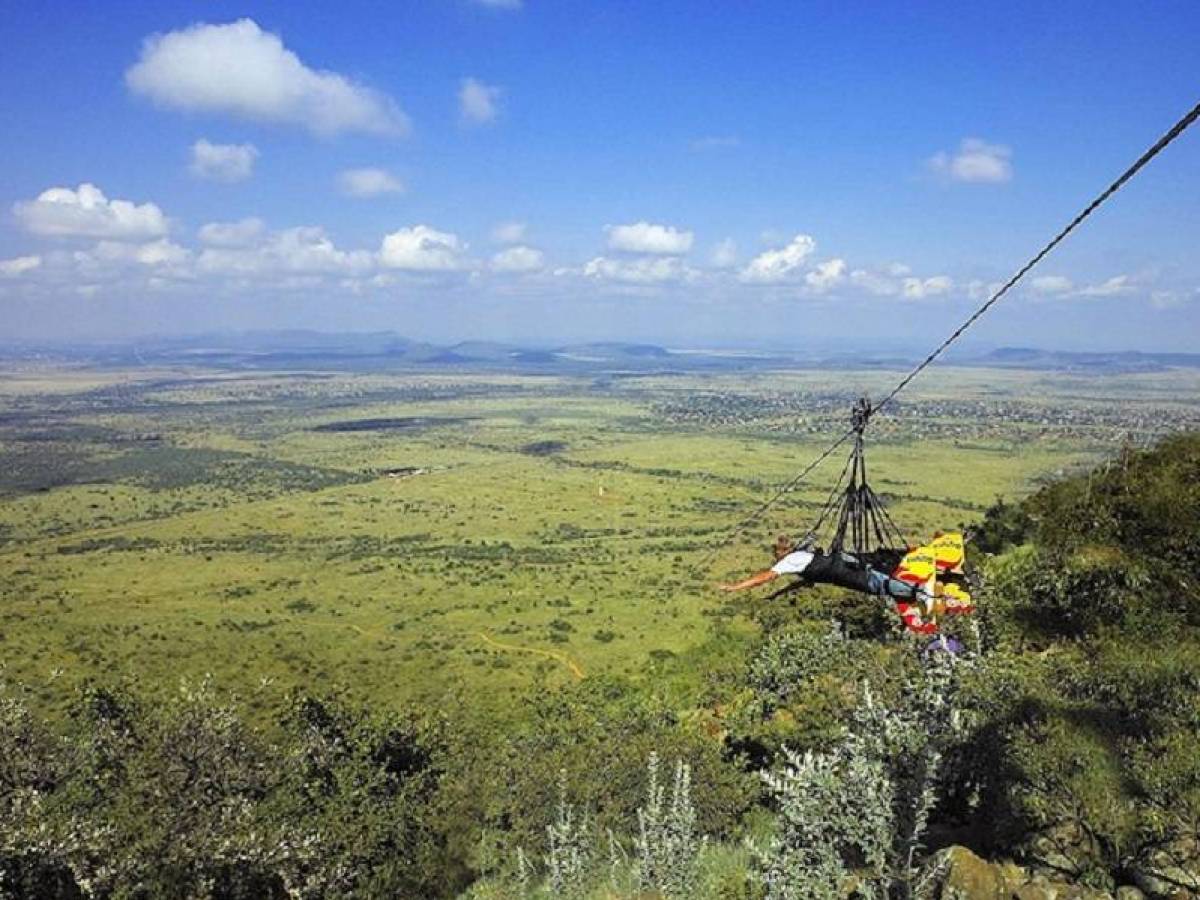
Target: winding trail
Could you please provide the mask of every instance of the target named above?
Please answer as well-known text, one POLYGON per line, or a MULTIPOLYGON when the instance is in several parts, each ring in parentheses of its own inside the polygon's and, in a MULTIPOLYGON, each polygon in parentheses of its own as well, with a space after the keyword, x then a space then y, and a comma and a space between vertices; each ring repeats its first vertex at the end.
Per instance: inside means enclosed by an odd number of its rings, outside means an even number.
POLYGON ((525 647, 503 643, 495 640, 480 630, 476 635, 487 644, 497 649, 508 651, 530 653, 552 659, 559 662, 565 666, 577 680, 582 680, 585 676, 583 669, 564 652, 531 647, 525 647))

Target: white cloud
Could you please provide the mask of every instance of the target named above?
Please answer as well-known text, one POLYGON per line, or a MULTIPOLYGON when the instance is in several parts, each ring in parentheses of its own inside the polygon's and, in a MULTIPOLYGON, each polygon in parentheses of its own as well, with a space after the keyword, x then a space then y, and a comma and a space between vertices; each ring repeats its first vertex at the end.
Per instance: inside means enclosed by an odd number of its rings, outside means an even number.
POLYGON ((524 223, 513 221, 501 223, 495 226, 491 233, 491 237, 494 242, 504 244, 513 244, 520 243, 525 239, 527 228, 524 223))
POLYGON ((743 281, 768 283, 784 281, 798 274, 805 261, 815 250, 815 241, 811 236, 804 234, 797 234, 786 247, 766 251, 753 258, 739 276, 743 281))
POLYGON ((736 243, 730 238, 726 238, 716 244, 712 250, 711 259, 712 266, 716 268, 731 268, 736 264, 737 256, 737 250, 736 243))
POLYGON ((346 251, 337 248, 322 227, 303 226, 270 233, 256 246, 210 246, 199 253, 198 266, 202 271, 219 274, 253 276, 304 273, 350 273, 367 271, 374 266, 373 255, 365 250, 346 251))
POLYGON ((972 300, 979 300, 990 299, 1002 286, 1003 282, 985 282, 979 279, 975 279, 968 282, 965 287, 967 297, 972 300))
POLYGON ((887 296, 894 295, 897 291, 895 282, 876 273, 863 269, 856 269, 851 271, 849 277, 851 284, 871 294, 879 296, 887 296))
POLYGON ((1156 290, 1151 293, 1150 298, 1150 303, 1152 307, 1158 310, 1165 310, 1179 307, 1187 303, 1189 298, 1184 294, 1177 291, 1169 290, 1156 290))
POLYGON ((236 182, 250 177, 259 152, 253 144, 228 145, 214 144, 205 139, 201 139, 192 144, 189 171, 197 177, 224 182, 236 182))
POLYGON ((678 257, 661 256, 622 260, 603 257, 594 258, 584 266, 583 273, 586 277, 632 284, 651 284, 682 280, 692 274, 678 257))
POLYGON ((979 138, 966 138, 961 141, 958 153, 939 152, 929 159, 928 164, 931 170, 943 177, 956 181, 970 183, 1002 183, 1012 179, 1011 150, 1005 146, 989 144, 979 138))
POLYGON ((947 276, 941 275, 923 279, 915 277, 904 278, 902 284, 902 296, 907 299, 922 299, 944 295, 953 290, 954 285, 952 279, 947 276))
POLYGON ((676 229, 676 227, 649 223, 642 221, 632 224, 611 226, 606 226, 609 247, 615 250, 633 253, 668 255, 678 255, 687 253, 691 248, 694 237, 693 232, 676 229))
POLYGON ((16 277, 36 269, 42 265, 42 258, 38 255, 30 255, 0 260, 0 277, 16 277))
POLYGON ((61 186, 46 190, 33 201, 19 202, 13 206, 14 213, 25 229, 39 235, 66 237, 75 236, 133 240, 163 236, 167 231, 168 223, 160 208, 151 202, 139 205, 123 200, 108 200, 99 188, 89 183, 83 183, 76 191, 61 186))
POLYGON ((499 99, 502 92, 501 88, 488 85, 474 78, 469 77, 462 80, 458 96, 460 119, 466 125, 484 125, 495 121, 499 114, 499 99))
MULTIPOLYGON (((911 267, 900 263, 891 263, 881 270, 855 269, 850 272, 848 278, 850 284, 867 294, 879 297, 891 297, 900 296, 906 299, 922 299, 943 296, 955 290, 956 286, 950 276, 940 275, 923 278, 910 275, 911 267)), ((971 296, 983 288, 983 283, 975 281, 965 286, 971 296)))
POLYGON ((1120 275, 1108 279, 1102 283, 1085 287, 1079 290, 1078 295, 1088 297, 1103 297, 1119 295, 1131 292, 1134 288, 1128 275, 1120 275))
POLYGON ((321 136, 353 131, 394 136, 408 132, 409 120, 390 98, 334 72, 311 69, 283 45, 279 36, 262 30, 255 21, 246 18, 227 24, 196 24, 180 30, 153 35, 144 40, 140 60, 124 73, 127 87, 162 107, 191 112, 221 113, 256 121, 300 125, 321 136))
POLYGON ((265 226, 262 220, 254 217, 230 223, 208 223, 200 228, 198 234, 199 240, 204 244, 217 247, 245 247, 255 243, 265 234, 265 226))
POLYGON ((834 258, 820 264, 805 274, 805 283, 814 290, 820 292, 826 291, 845 280, 847 265, 844 259, 834 258))
POLYGON ((343 193, 349 196, 359 198, 367 198, 389 193, 403 193, 404 184, 395 176, 383 169, 377 168, 359 168, 341 171, 337 177, 338 186, 343 193))
POLYGON ((538 270, 544 267, 544 254, 539 250, 523 245, 517 245, 505 249, 495 254, 492 258, 491 265, 494 270, 504 272, 526 272, 538 270))
POLYGON ((1031 281, 1032 290, 1038 294, 1047 295, 1060 295, 1070 293, 1074 287, 1073 281, 1065 276, 1051 275, 1034 277, 1031 281))
POLYGON ((1031 279, 1030 288, 1036 294, 1047 297, 1063 298, 1098 297, 1108 297, 1129 294, 1138 288, 1131 276, 1122 274, 1093 285, 1077 286, 1072 280, 1063 276, 1052 275, 1042 276, 1031 279))
POLYGON ((176 265, 186 262, 190 257, 190 251, 166 238, 140 244, 111 241, 101 241, 89 252, 75 253, 76 260, 86 265, 95 262, 118 263, 134 263, 146 266, 176 265))
POLYGON ((379 254, 379 261, 384 267, 416 271, 447 271, 462 268, 465 262, 463 257, 466 247, 455 234, 438 231, 426 225, 418 225, 411 228, 400 229, 384 237, 379 254))

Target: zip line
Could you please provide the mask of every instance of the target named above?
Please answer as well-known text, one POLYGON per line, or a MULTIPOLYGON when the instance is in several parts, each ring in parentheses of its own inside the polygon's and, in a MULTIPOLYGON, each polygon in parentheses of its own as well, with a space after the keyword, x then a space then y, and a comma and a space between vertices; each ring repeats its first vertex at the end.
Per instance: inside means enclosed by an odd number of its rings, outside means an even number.
MULTIPOLYGON (((935 360, 1093 213, 1163 150, 1186 131, 1200 116, 1199 102, 1114 181, 1018 270, 957 328, 904 377, 879 403, 867 408, 866 419, 883 409, 925 369, 935 360)), ((839 436, 807 466, 777 490, 772 496, 736 525, 722 541, 714 546, 700 563, 706 567, 715 556, 772 507, 786 494, 794 490, 823 462, 866 424, 865 418, 861 425, 852 426, 839 436)))

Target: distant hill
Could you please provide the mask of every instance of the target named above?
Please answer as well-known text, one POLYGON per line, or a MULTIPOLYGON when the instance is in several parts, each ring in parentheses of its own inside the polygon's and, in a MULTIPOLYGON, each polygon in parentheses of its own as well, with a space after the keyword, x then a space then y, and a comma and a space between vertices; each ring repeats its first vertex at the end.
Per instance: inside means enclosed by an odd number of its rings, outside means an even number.
POLYGON ((554 347, 525 346, 493 341, 465 341, 446 346, 417 341, 389 332, 333 334, 296 330, 139 339, 135 341, 89 344, 24 344, 0 348, 0 358, 31 359, 64 359, 109 365, 206 365, 220 368, 249 369, 295 368, 364 371, 447 368, 475 371, 647 372, 736 369, 795 363, 784 356, 740 355, 696 351, 676 352, 649 343, 600 342, 554 347))
POLYGON ((1004 347, 971 360, 966 364, 982 366, 1033 369, 1098 371, 1114 372, 1157 371, 1169 368, 1200 368, 1200 354, 1184 353, 1149 353, 1137 351, 1111 352, 1076 352, 1014 347, 1004 347))
MULTIPOLYGON (((909 369, 919 357, 855 350, 852 343, 842 350, 814 349, 760 351, 721 349, 672 349, 644 342, 601 341, 553 346, 477 340, 441 345, 411 339, 393 332, 329 333, 301 330, 278 330, 88 343, 23 342, 0 346, 0 359, 62 360, 116 366, 159 365, 197 365, 236 369, 304 369, 357 371, 420 370, 428 367, 440 370, 580 373, 758 371, 783 368, 813 370, 909 369)), ((963 352, 945 361, 952 365, 1104 373, 1159 371, 1170 368, 1200 368, 1200 353, 1078 352, 1006 346, 977 356, 963 352)))

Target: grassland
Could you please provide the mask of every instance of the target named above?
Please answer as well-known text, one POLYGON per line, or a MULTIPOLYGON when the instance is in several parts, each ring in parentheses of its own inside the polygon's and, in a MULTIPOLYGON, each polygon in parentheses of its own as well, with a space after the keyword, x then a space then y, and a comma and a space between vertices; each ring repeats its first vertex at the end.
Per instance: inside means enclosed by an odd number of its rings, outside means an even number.
MULTIPOLYGON (((502 714, 512 695, 532 680, 560 681, 605 671, 653 678, 660 664, 711 639, 714 621, 747 628, 712 584, 721 577, 761 565, 772 533, 802 530, 841 467, 834 460, 702 569, 699 562, 713 543, 843 428, 851 400, 861 392, 879 395, 896 379, 890 372, 787 372, 713 375, 563 376, 219 372, 177 369, 89 370, 32 367, 0 376, 0 652, 9 675, 34 686, 45 709, 60 709, 79 681, 104 674, 170 687, 180 676, 207 673, 249 695, 264 678, 286 686, 339 687, 377 702, 469 702, 502 714)), ((1020 495, 1042 479, 1200 418, 1200 373, 1185 371, 1086 377, 1004 370, 944 369, 914 387, 872 430, 871 472, 900 526, 914 535, 972 519, 998 495, 1020 495)))

